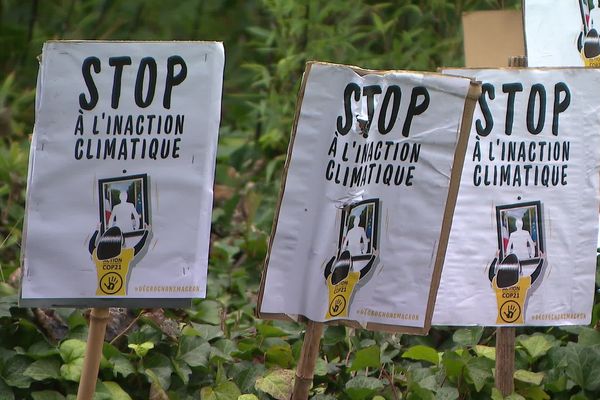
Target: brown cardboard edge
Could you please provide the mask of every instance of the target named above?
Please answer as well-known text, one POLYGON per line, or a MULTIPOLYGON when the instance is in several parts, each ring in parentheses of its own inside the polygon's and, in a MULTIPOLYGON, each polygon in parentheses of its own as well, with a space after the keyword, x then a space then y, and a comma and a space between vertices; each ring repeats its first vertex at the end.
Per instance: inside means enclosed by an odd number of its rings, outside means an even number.
MULTIPOLYGON (((287 153, 286 161, 284 167, 283 174, 280 186, 280 193, 277 204, 275 215, 273 222, 267 251, 267 255, 264 262, 261 277, 260 285, 255 313, 256 317, 263 319, 265 314, 260 312, 264 293, 267 271, 274 239, 275 238, 279 217, 291 160, 293 147, 294 146, 301 109, 302 104, 307 83, 311 68, 315 62, 308 60, 303 74, 301 86, 297 96, 294 119, 292 127, 290 142, 287 153)), ((285 318, 277 318, 280 319, 287 319, 285 318)))
POLYGON ((462 173, 474 111, 476 105, 481 93, 481 82, 471 80, 463 111, 458 141, 456 146, 450 181, 440 236, 432 278, 427 308, 425 315, 425 324, 424 328, 427 333, 430 329, 444 262, 456 204, 462 173))

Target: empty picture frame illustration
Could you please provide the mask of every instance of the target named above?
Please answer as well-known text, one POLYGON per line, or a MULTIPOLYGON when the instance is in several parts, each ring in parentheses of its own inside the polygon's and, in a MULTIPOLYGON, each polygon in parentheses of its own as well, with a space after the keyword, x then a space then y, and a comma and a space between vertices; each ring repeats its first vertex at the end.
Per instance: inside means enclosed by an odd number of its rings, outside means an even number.
POLYGON ((496 219, 498 238, 499 259, 502 260, 509 254, 515 254, 518 258, 522 265, 537 265, 543 253, 545 253, 544 240, 544 230, 542 214, 542 205, 540 201, 533 201, 496 206, 496 219))
POLYGON ((113 226, 118 226, 120 227, 124 237, 141 236, 144 232, 144 227, 151 224, 151 218, 149 198, 148 194, 149 178, 147 174, 138 174, 128 176, 108 178, 98 180, 100 230, 101 235, 109 228, 113 226))

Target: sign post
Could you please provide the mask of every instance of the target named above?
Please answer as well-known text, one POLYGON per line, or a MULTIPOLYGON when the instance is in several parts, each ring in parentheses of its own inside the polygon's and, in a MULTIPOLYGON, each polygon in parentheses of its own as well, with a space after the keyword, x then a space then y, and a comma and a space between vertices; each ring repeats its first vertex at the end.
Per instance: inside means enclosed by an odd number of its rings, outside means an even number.
POLYGON ((312 384, 316 362, 319 352, 319 346, 324 328, 324 324, 320 322, 308 321, 305 335, 297 368, 291 400, 300 400, 307 399, 312 384))
POLYGON ((78 399, 91 399, 96 383, 109 307, 186 307, 193 298, 205 297, 214 173, 220 112, 224 51, 221 42, 131 42, 51 41, 44 44, 39 71, 36 98, 36 120, 31 148, 23 247, 20 305, 28 307, 92 307, 88 340, 78 399))
POLYGON ((296 376, 293 400, 303 400, 308 397, 324 324, 331 323, 373 330, 422 334, 428 332, 448 235, 463 161, 468 129, 480 87, 470 79, 404 71, 375 71, 334 64, 312 62, 307 65, 300 92, 279 202, 261 282, 257 312, 260 318, 307 321, 307 328, 296 376))
POLYGON ((88 337, 80 382, 77 395, 77 400, 89 400, 93 398, 101 359, 105 333, 110 314, 108 308, 92 308, 90 316, 90 323, 88 337))

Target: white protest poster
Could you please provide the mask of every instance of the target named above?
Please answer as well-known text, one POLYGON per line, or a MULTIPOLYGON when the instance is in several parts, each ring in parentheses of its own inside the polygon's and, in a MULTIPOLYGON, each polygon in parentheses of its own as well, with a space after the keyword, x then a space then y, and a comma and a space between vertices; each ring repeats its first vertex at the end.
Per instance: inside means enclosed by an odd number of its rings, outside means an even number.
POLYGON ((373 71, 333 64, 309 63, 304 76, 287 162, 283 188, 259 295, 258 314, 264 318, 307 318, 314 321, 343 323, 379 330, 424 332, 428 330, 445 244, 466 143, 465 129, 459 135, 462 118, 469 122, 479 87, 469 79, 434 74, 397 71, 373 71))
POLYGON ((215 42, 121 42, 55 41, 44 44, 38 77, 35 126, 31 148, 24 238, 21 304, 39 306, 81 305, 92 306, 170 306, 188 303, 191 298, 205 295, 215 161, 220 113, 224 52, 222 44, 215 42))
POLYGON ((600 8, 597 0, 564 0, 550 2, 546 0, 523 0, 526 47, 529 67, 574 66, 600 66, 600 39, 599 35, 600 23, 600 8))
POLYGON ((595 284, 600 145, 600 70, 582 68, 550 69, 450 69, 444 73, 473 77, 482 82, 482 93, 474 114, 462 178, 433 320, 433 325, 473 325, 494 326, 517 325, 564 325, 587 324, 591 318, 595 284))

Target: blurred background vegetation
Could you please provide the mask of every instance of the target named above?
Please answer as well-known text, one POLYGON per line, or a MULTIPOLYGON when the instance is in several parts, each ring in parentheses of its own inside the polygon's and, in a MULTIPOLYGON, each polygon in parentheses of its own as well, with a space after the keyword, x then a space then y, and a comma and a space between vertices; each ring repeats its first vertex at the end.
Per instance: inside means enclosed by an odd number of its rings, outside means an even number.
MULTIPOLYGON (((301 343, 302 325, 255 320, 253 309, 272 222, 302 72, 307 59, 351 64, 374 69, 434 70, 440 66, 463 66, 461 16, 464 11, 520 7, 520 0, 396 0, 384 3, 362 0, 211 0, 184 0, 171 2, 156 0, 0 0, 0 399, 54 399, 75 398, 87 332, 86 311, 70 309, 50 310, 15 308, 29 143, 33 129, 35 84, 41 45, 48 40, 223 40, 226 54, 222 115, 217 165, 207 300, 196 301, 189 310, 112 310, 96 399, 286 399, 301 343)), ((435 329, 426 337, 381 334, 331 326, 325 331, 313 392, 315 399, 501 399, 493 389, 493 329, 435 329)), ((517 399, 595 399, 600 397, 600 333, 591 327, 542 330, 520 329, 517 341, 517 399)))

